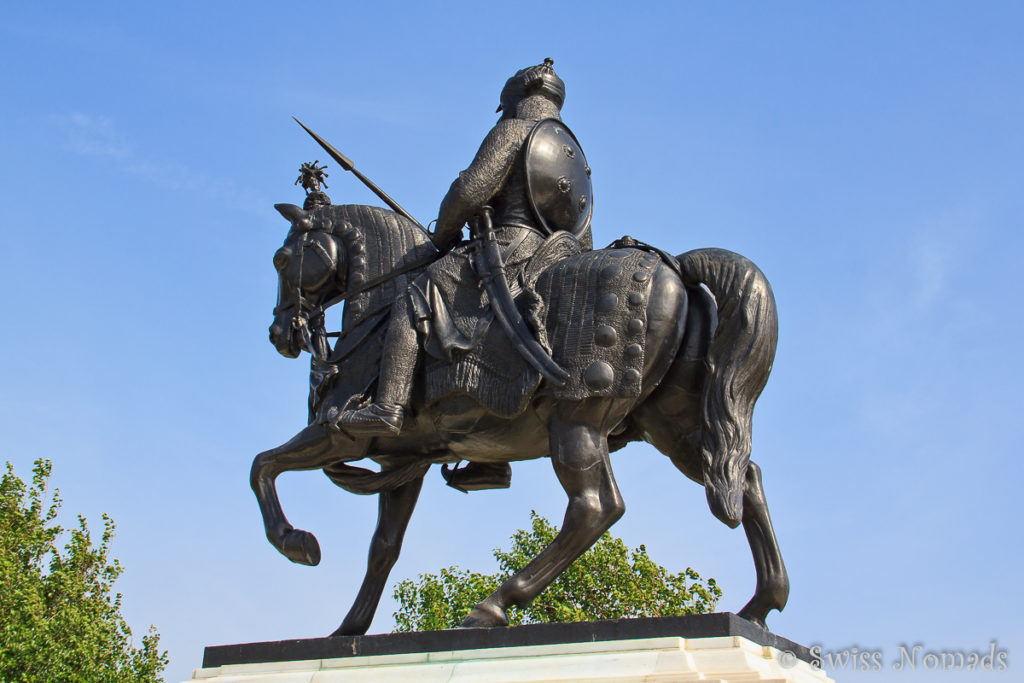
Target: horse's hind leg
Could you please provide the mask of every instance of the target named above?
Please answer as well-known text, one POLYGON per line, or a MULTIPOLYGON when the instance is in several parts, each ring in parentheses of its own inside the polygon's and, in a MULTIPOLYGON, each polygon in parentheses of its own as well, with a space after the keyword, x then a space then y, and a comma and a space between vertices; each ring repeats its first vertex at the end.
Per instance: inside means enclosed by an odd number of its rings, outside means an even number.
POLYGON ((772 525, 762 484, 760 468, 753 462, 749 462, 745 480, 742 524, 752 551, 756 573, 756 587, 754 597, 737 613, 742 617, 764 628, 767 615, 772 609, 782 610, 787 603, 790 583, 772 525))
POLYGON ((314 424, 305 428, 285 444, 261 453, 254 459, 250 475, 250 484, 258 500, 265 527, 266 536, 272 545, 293 562, 314 566, 320 562, 320 547, 314 535, 308 532, 296 529, 289 523, 282 510, 276 490, 275 480, 279 474, 286 471, 318 469, 338 458, 337 445, 322 425, 314 424))
MULTIPOLYGON (((551 456, 556 474, 569 497, 569 502, 561 529, 552 543, 523 569, 509 579, 485 600, 477 604, 461 625, 467 627, 508 625, 505 611, 510 605, 526 606, 572 562, 590 547, 624 513, 624 505, 611 470, 605 433, 591 426, 564 421, 556 417, 551 422, 551 456)), ((603 412, 606 404, 598 409, 603 412)))
MULTIPOLYGON (((763 488, 760 467, 750 460, 745 477, 742 524, 750 546, 754 562, 756 575, 756 586, 754 595, 746 605, 739 611, 738 615, 766 629, 766 616, 773 609, 782 610, 787 603, 790 585, 788 577, 771 521, 763 488)), ((686 438, 679 436, 673 447, 664 442, 658 444, 663 451, 668 454, 674 465, 688 477, 699 482, 702 475, 697 450, 686 438)))
POLYGON ((366 575, 353 605, 339 628, 330 635, 335 636, 365 634, 371 623, 390 572, 398 558, 406 530, 421 489, 423 478, 419 477, 391 491, 384 491, 379 494, 379 512, 377 525, 371 542, 366 575))

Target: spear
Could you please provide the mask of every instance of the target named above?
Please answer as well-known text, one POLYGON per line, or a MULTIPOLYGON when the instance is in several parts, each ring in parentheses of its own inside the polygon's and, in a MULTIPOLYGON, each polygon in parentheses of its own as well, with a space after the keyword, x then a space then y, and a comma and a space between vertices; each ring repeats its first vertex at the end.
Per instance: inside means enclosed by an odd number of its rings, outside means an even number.
POLYGON ((372 181, 355 168, 354 163, 329 143, 295 117, 292 118, 345 170, 351 172, 392 209, 412 222, 422 230, 428 232, 425 228, 392 198, 372 181))

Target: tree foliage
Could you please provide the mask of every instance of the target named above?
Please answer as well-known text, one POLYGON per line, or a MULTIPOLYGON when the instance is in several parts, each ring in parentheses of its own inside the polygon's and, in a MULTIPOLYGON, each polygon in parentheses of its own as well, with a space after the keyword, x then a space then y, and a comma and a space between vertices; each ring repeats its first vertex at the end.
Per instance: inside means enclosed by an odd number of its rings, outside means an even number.
MULTIPOLYGON (((567 622, 635 617, 648 617, 706 613, 713 611, 722 592, 713 578, 702 581, 699 573, 690 568, 673 575, 652 560, 643 545, 631 551, 623 541, 606 532, 595 545, 573 563, 527 607, 509 609, 509 620, 512 625, 543 622, 567 622)), ((400 609, 395 613, 396 631, 439 630, 458 626, 475 604, 495 590, 508 578, 520 570, 553 540, 558 531, 548 520, 532 512, 530 530, 517 530, 511 538, 511 550, 495 549, 494 554, 500 570, 493 574, 482 574, 450 567, 437 574, 420 574, 418 582, 408 578, 397 585, 394 594, 400 609)))
POLYGON ((85 519, 79 515, 77 528, 66 530, 55 523, 61 504, 58 490, 46 496, 52 463, 37 459, 30 486, 16 476, 10 462, 0 483, 0 680, 12 682, 58 681, 137 682, 160 680, 159 674, 167 664, 167 654, 158 650, 159 636, 153 627, 143 636, 141 649, 133 647, 131 630, 120 614, 122 594, 111 594, 112 586, 123 570, 116 559, 109 559, 109 545, 115 530, 114 522, 104 514, 100 545, 94 546, 85 519), (60 538, 67 538, 62 550, 57 546, 60 538))

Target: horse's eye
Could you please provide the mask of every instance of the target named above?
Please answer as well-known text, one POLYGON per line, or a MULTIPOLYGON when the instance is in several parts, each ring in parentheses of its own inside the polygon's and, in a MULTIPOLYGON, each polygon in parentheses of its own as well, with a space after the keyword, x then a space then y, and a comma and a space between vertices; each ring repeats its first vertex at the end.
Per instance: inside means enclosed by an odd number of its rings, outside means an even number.
POLYGON ((287 267, 290 257, 290 252, 283 248, 276 252, 273 258, 273 262, 276 269, 280 271, 287 267))

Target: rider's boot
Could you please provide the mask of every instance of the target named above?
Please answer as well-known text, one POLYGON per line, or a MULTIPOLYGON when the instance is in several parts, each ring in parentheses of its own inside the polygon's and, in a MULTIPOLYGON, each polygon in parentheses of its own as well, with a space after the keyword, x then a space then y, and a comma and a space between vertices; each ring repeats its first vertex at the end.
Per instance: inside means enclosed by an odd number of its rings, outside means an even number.
POLYGON ((397 404, 377 402, 358 410, 344 410, 338 424, 346 432, 354 436, 395 436, 400 433, 404 418, 404 410, 402 406, 397 404))

